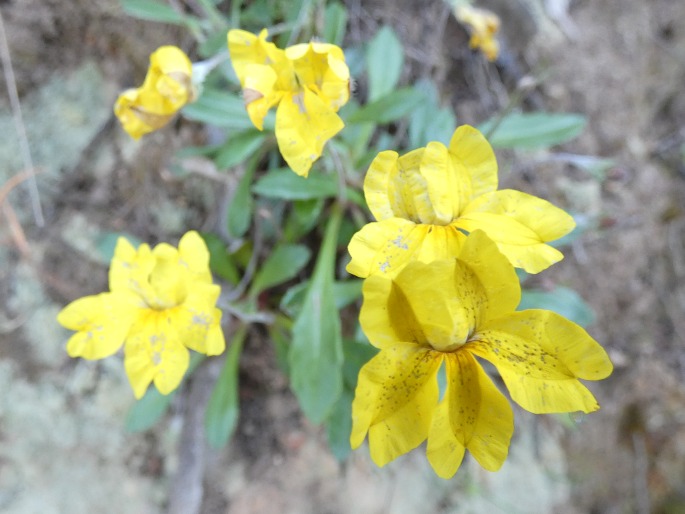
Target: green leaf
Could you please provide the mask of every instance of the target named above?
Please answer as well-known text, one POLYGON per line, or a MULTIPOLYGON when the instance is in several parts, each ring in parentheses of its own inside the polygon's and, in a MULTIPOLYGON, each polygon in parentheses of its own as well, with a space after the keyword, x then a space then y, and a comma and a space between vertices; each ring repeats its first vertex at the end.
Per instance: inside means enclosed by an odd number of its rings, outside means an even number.
POLYGON ((236 134, 231 135, 228 140, 219 150, 215 159, 216 166, 221 170, 229 168, 244 161, 260 148, 268 135, 256 129, 249 129, 236 134))
MULTIPOLYGON (((352 279, 344 281, 336 281, 333 285, 333 295, 336 308, 338 311, 344 308, 361 297, 363 280, 352 279)), ((280 308, 294 318, 300 313, 310 281, 305 281, 290 287, 281 300, 280 308)))
POLYGON ((344 358, 343 374, 345 386, 351 390, 356 388, 359 372, 363 365, 365 364, 378 353, 378 349, 367 343, 363 343, 350 339, 346 339, 343 344, 344 358))
POLYGON ((287 200, 306 200, 322 198, 335 197, 338 192, 338 187, 335 176, 316 173, 306 178, 298 176, 288 168, 280 168, 269 172, 256 183, 252 188, 253 192, 262 196, 287 200))
POLYGON ((324 26, 323 37, 325 42, 340 46, 341 46, 345 35, 345 31, 348 19, 348 14, 346 8, 339 2, 335 1, 326 6, 324 17, 324 26))
POLYGON ((343 371, 344 381, 344 389, 329 418, 327 422, 327 436, 332 452, 338 460, 345 460, 351 451, 349 436, 352 428, 351 407, 360 369, 367 362, 378 353, 377 349, 368 344, 363 344, 353 340, 345 340, 343 345, 344 359, 343 371))
POLYGON ((517 310, 534 309, 544 309, 553 311, 584 327, 593 323, 595 319, 595 315, 592 309, 580 296, 577 292, 572 289, 562 286, 558 286, 550 291, 531 289, 526 289, 522 290, 521 301, 517 310))
POLYGON ((365 105, 350 115, 348 119, 349 123, 370 122, 381 124, 389 123, 405 116, 421 104, 423 97, 422 92, 414 88, 403 88, 394 91, 373 102, 365 105))
POLYGON ((354 398, 354 393, 346 388, 342 392, 336 403, 326 424, 327 439, 332 453, 339 461, 343 461, 351 454, 350 435, 352 428, 352 402, 354 398))
POLYGON ((242 325, 236 332, 226 352, 226 360, 210 397, 207 407, 205 422, 205 427, 208 444, 213 448, 218 449, 223 448, 228 442, 236 427, 239 414, 238 381, 239 361, 246 333, 246 326, 242 325))
MULTIPOLYGON (((187 105, 183 108, 182 113, 186 118, 218 127, 243 130, 254 127, 246 111, 242 97, 235 94, 220 90, 205 87, 199 98, 194 102, 187 105)), ((274 117, 272 113, 264 119, 264 128, 269 131, 274 129, 274 117)))
POLYGON ((125 426, 126 430, 133 433, 147 430, 156 424, 159 419, 163 416, 175 395, 175 391, 167 395, 163 395, 153 386, 149 387, 144 396, 133 405, 129 411, 126 420, 125 426))
POLYGON ((292 387, 306 416, 314 423, 321 423, 329 414, 340 396, 343 384, 341 367, 343 362, 341 324, 333 296, 333 280, 335 264, 337 235, 342 215, 342 209, 336 205, 326 228, 324 239, 308 289, 300 312, 294 322, 292 333, 293 339, 289 354, 292 387))
POLYGON ((221 28, 209 34, 206 39, 199 44, 198 48, 198 52, 201 57, 205 59, 208 59, 226 50, 227 40, 227 32, 226 28, 221 28))
POLYGON ((579 135, 583 130, 586 124, 586 118, 581 114, 537 112, 533 113, 512 113, 505 116, 498 125, 496 119, 491 119, 477 127, 489 140, 492 146, 498 148, 519 148, 523 149, 544 148, 567 142, 579 135))
POLYGON ((342 309, 362 297, 362 290, 363 280, 355 279, 350 279, 343 281, 335 281, 333 290, 334 298, 338 310, 342 309))
POLYGON ((369 43, 366 54, 369 83, 368 100, 373 102, 382 98, 394 90, 399 80, 404 61, 404 55, 402 46, 394 31, 388 26, 383 26, 369 43))
POLYGON ((168 5, 154 0, 121 0, 121 4, 125 13, 133 17, 145 20, 179 25, 183 25, 188 17, 178 12, 168 5))
POLYGON ((262 265, 254 277, 250 291, 250 296, 255 297, 265 290, 294 278, 310 260, 311 253, 308 247, 303 245, 289 244, 281 244, 275 248, 262 265))
POLYGON ((322 210, 325 203, 323 199, 313 199, 311 200, 302 200, 292 202, 291 210, 283 230, 283 239, 287 241, 296 241, 313 229, 319 221, 322 210))
POLYGON ((450 140, 456 126, 456 117, 449 106, 441 106, 436 85, 430 80, 420 80, 415 87, 423 92, 425 96, 423 103, 411 113, 409 121, 409 147, 414 148, 425 147, 430 141, 437 141, 447 145, 450 140))
POLYGON ((239 280, 239 274, 237 268, 228 252, 225 244, 219 237, 212 233, 202 232, 201 234, 208 248, 210 255, 210 268, 213 274, 226 280, 233 285, 237 284, 239 280))
POLYGON ((292 321, 284 315, 277 315, 274 323, 267 325, 267 329, 270 340, 274 347, 276 358, 276 362, 280 370, 286 375, 290 375, 288 356, 290 346, 292 321))
POLYGON ((250 192, 250 188, 256 167, 256 161, 254 160, 247 167, 236 188, 227 211, 227 230, 230 235, 237 238, 242 237, 249 227, 252 216, 253 202, 253 198, 250 192))
MULTIPOLYGON (((168 395, 162 395, 152 384, 147 390, 144 396, 133 404, 128 413, 125 424, 126 430, 130 432, 140 432, 150 429, 163 416, 174 397, 178 389, 172 392, 168 395)), ((207 356, 195 352, 191 352, 189 367, 185 374, 184 379, 192 373, 207 356)))

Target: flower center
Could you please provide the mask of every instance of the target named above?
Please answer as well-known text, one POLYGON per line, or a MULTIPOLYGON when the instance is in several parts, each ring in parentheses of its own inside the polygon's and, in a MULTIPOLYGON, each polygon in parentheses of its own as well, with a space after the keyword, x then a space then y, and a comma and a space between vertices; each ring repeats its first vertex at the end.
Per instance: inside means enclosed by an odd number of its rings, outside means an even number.
POLYGON ((163 310, 175 307, 183 302, 187 295, 187 279, 186 274, 187 268, 177 262, 166 260, 158 260, 147 279, 147 283, 140 288, 139 292, 144 301, 151 309, 158 310, 163 310))

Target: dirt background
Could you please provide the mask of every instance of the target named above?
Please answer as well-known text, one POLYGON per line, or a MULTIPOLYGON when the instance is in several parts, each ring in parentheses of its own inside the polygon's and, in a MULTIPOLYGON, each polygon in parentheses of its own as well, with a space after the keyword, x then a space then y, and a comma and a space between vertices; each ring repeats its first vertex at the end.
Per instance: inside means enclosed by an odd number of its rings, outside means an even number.
POLYGON ((524 513, 685 513, 685 96, 685 3, 677 0, 483 0, 502 17, 503 54, 497 64, 489 64, 466 48, 467 36, 441 1, 350 0, 349 44, 368 40, 383 23, 395 27, 406 48, 405 82, 432 76, 462 123, 476 124, 507 105, 521 84, 528 83, 521 100, 524 108, 579 112, 588 116, 588 127, 578 139, 551 154, 498 153, 503 183, 550 199, 586 217, 593 225, 567 252, 567 258, 540 278, 541 285, 565 284, 580 292, 598 316, 589 331, 607 348, 617 368, 609 379, 591 386, 603 409, 580 420, 516 412, 516 431, 509 460, 499 473, 486 473, 468 459, 453 481, 435 479, 419 450, 381 469, 375 468, 362 448, 341 464, 328 452, 323 431, 303 420, 267 340, 253 333, 241 362, 241 418, 235 438, 227 450, 212 453, 203 446, 197 409, 219 369, 211 363, 175 399, 170 414, 152 431, 129 435, 122 426, 133 399, 118 359, 94 363, 68 359, 63 348, 68 335, 53 319, 62 306, 75 298, 105 290, 107 266, 97 249, 106 232, 124 230, 150 242, 174 240, 188 228, 214 230, 235 182, 228 178, 193 175, 180 179, 169 171, 169 151, 203 137, 200 127, 183 121, 136 144, 124 135, 113 120, 110 108, 119 90, 141 81, 150 51, 168 42, 187 48, 192 40, 179 29, 126 18, 115 0, 5 0, 0 3, 46 221, 42 228, 35 223, 26 186, 13 187, 24 166, 5 88, 0 88, 0 473, 0 513, 190 512, 188 505, 199 502, 202 513, 464 513, 491 512, 524 513), (616 159, 614 164, 600 180, 554 157, 561 151, 616 159))

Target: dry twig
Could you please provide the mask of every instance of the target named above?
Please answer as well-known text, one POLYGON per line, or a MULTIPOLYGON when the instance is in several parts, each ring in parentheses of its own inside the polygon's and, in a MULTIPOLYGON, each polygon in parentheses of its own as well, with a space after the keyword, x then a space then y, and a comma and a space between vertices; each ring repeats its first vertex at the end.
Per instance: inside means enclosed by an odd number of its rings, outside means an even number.
MULTIPOLYGON (((13 115, 16 130, 19 140, 21 153, 25 169, 30 170, 34 169, 19 100, 8 44, 3 21, 2 13, 0 11, 0 58, 1 58, 13 115)), ((35 175, 31 174, 29 182, 29 190, 35 222, 41 228, 44 224, 44 219, 35 175)))

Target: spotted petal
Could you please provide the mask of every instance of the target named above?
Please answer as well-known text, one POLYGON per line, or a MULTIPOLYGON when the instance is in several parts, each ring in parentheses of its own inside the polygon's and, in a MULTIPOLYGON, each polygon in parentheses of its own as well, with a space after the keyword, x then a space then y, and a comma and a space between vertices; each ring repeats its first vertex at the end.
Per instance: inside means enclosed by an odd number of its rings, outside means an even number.
POLYGON ((354 235, 348 247, 349 252, 352 258, 347 267, 347 272, 362 278, 378 273, 394 276, 410 261, 430 262, 437 260, 455 258, 467 237, 453 226, 436 226, 415 224, 402 218, 390 218, 382 221, 369 223, 354 235))
POLYGON ((420 331, 422 335, 418 342, 427 341, 437 351, 451 351, 463 345, 475 329, 485 297, 483 289, 473 272, 466 266, 454 259, 433 261, 427 264, 418 262, 410 263, 395 277, 391 294, 387 303, 388 313, 391 324, 403 318, 415 325, 414 331, 420 331))
POLYGON ((368 431, 370 449, 372 458, 377 465, 382 466, 421 444, 427 437, 433 410, 438 400, 437 372, 442 361, 442 354, 415 345, 400 344, 383 350, 373 358, 361 369, 352 407, 352 416, 353 424, 350 441, 352 448, 360 447, 368 431))
POLYGON ((612 364, 603 348, 579 326, 554 312, 542 310, 525 310, 490 322, 480 329, 467 348, 475 354, 484 358, 496 366, 514 400, 525 409, 535 413, 572 412, 577 411, 590 412, 599 409, 596 399, 578 379, 597 380, 605 378, 612 372, 612 364))
POLYGON ((500 468, 507 456, 509 444, 514 428, 512 410, 506 399, 468 351, 459 351, 447 355, 446 362, 447 389, 444 398, 435 412, 428 438, 427 456, 437 475, 443 478, 451 478, 457 470, 462 460, 465 447, 469 450, 482 467, 490 471, 495 471, 500 468))
POLYGON ((482 230, 476 230, 468 236, 457 258, 473 272, 482 286, 486 300, 482 307, 484 310, 481 322, 508 314, 514 311, 519 304, 521 295, 519 280, 513 267, 508 260, 500 251, 495 243, 482 230))
POLYGON ((219 355, 225 350, 225 342, 220 325, 221 311, 214 307, 220 291, 219 285, 197 285, 189 293, 182 305, 170 310, 168 316, 169 324, 175 332, 180 342, 192 350, 208 355, 219 355))
POLYGON ((149 312, 147 316, 134 325, 125 344, 125 368, 136 398, 141 398, 152 381, 160 392, 165 395, 177 388, 189 365, 189 352, 180 342, 174 331, 167 324, 167 319, 163 312, 149 312))

